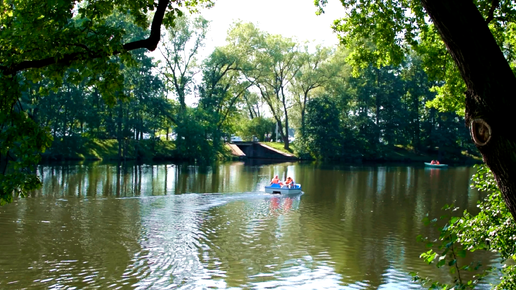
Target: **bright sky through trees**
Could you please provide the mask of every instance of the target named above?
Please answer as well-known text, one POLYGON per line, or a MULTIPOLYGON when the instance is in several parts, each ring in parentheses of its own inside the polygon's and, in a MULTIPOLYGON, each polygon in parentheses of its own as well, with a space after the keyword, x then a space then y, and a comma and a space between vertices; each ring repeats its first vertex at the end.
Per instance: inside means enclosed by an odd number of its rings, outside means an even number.
MULTIPOLYGON (((262 31, 296 39, 300 43, 307 41, 311 43, 311 47, 320 44, 324 46, 337 46, 338 40, 331 27, 334 21, 344 15, 344 9, 339 1, 329 1, 325 9, 325 13, 321 15, 316 15, 316 8, 312 0, 264 0, 260 1, 242 0, 216 0, 213 8, 200 10, 200 15, 210 21, 204 48, 200 50, 197 59, 200 61, 209 56, 216 46, 224 46, 228 30, 235 21, 252 22, 262 31)), ((187 96, 187 105, 194 105, 196 99, 192 96, 187 96)), ((161 59, 161 53, 157 50, 150 54, 156 58, 161 59)))
POLYGON ((329 1, 324 14, 318 16, 315 14, 316 10, 312 0, 264 0, 260 1, 244 0, 217 0, 212 8, 201 12, 202 16, 211 21, 203 57, 211 52, 215 46, 220 46, 224 45, 227 32, 230 26, 234 21, 241 20, 245 22, 252 22, 261 30, 273 34, 280 34, 286 37, 293 37, 300 41, 309 41, 327 46, 331 46, 338 43, 337 37, 332 31, 331 26, 334 20, 344 16, 344 9, 339 1, 329 1))

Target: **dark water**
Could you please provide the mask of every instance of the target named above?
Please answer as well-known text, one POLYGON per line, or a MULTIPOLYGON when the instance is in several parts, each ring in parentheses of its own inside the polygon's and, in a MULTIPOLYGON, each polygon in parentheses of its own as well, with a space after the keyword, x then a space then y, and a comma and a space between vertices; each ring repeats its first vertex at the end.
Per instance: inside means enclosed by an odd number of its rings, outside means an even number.
MULTIPOLYGON (((444 282, 452 280, 446 269, 437 269, 424 263, 418 256, 427 249, 415 240, 418 234, 436 237, 436 231, 420 222, 424 216, 439 217, 444 203, 474 210, 479 193, 469 188, 469 180, 475 169, 468 167, 435 169, 413 166, 326 166, 290 163, 266 165, 251 165, 238 162, 205 168, 172 164, 150 165, 134 165, 121 169, 116 166, 103 164, 43 166, 38 170, 44 181, 44 187, 27 198, 0 208, 0 289, 206 289, 211 288, 282 289, 419 289, 420 285, 413 282, 409 272, 415 272, 444 282), (292 177, 303 186, 304 194, 291 197, 274 196, 263 192, 263 187, 276 174, 292 177)), ((489 265, 497 261, 496 256, 480 253, 470 259, 489 265)), ((496 281, 496 276, 485 282, 496 281)))

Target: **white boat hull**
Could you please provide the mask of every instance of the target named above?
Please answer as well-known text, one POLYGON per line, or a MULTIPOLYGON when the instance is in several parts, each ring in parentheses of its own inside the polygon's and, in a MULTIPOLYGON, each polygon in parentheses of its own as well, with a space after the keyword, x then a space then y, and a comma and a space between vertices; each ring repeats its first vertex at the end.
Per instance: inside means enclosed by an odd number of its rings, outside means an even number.
POLYGON ((433 164, 426 162, 424 163, 426 167, 439 168, 444 168, 448 167, 448 164, 433 164))
POLYGON ((296 184, 296 187, 294 188, 289 188, 286 186, 281 187, 265 186, 265 192, 267 193, 276 194, 287 195, 291 195, 298 194, 302 192, 302 189, 300 184, 296 184))

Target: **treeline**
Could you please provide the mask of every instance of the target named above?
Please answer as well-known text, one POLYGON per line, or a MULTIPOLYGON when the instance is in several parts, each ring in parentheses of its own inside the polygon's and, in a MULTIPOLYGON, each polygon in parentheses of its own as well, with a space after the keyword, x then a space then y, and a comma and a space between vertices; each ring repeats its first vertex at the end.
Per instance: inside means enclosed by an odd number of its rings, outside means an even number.
MULTIPOLYGON (((54 157, 68 158, 74 149, 87 146, 91 140, 117 139, 118 158, 141 158, 145 142, 171 142, 173 150, 168 157, 208 162, 224 154, 224 145, 234 134, 248 140, 255 137, 261 141, 278 140, 304 158, 351 161, 358 160, 380 160, 392 153, 395 146, 410 149, 417 153, 432 154, 443 160, 456 161, 461 158, 463 151, 474 151, 463 118, 453 113, 440 112, 425 105, 435 98, 434 89, 444 84, 429 79, 423 69, 421 60, 414 53, 399 67, 376 67, 372 64, 366 67, 352 69, 347 60, 348 53, 342 49, 317 46, 261 31, 251 23, 234 23, 228 34, 226 46, 218 47, 202 62, 197 59, 205 38, 209 23, 201 17, 193 18, 181 17, 167 34, 159 48, 159 57, 153 58, 141 51, 132 52, 129 61, 127 55, 118 71, 113 71, 114 78, 123 83, 124 90, 104 96, 101 92, 111 89, 95 87, 97 74, 81 79, 73 68, 67 71, 61 85, 47 79, 28 84, 23 96, 23 105, 38 123, 48 129, 53 137, 53 144, 47 154, 54 157)), ((121 14, 114 14, 109 19, 125 29, 128 40, 141 38, 147 33, 134 25, 121 14)))

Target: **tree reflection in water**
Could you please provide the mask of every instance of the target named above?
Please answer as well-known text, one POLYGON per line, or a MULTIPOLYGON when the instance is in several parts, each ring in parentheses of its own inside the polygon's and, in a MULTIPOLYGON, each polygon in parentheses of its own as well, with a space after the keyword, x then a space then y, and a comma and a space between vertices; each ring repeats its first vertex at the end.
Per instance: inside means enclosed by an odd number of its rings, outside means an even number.
MULTIPOLYGON (((30 197, 0 208, 0 246, 3 250, 0 260, 0 289, 73 287, 82 288, 132 287, 137 289, 229 287, 248 288, 351 288, 374 289, 385 287, 398 289, 419 288, 407 273, 414 272, 444 280, 449 279, 448 274, 425 264, 417 257, 426 248, 416 242, 416 235, 436 236, 433 229, 424 227, 421 220, 427 213, 432 217, 440 217, 442 205, 451 203, 474 211, 475 202, 480 196, 468 186, 473 169, 469 167, 453 168, 438 172, 410 166, 342 166, 286 163, 282 164, 248 164, 238 162, 204 167, 181 164, 131 164, 125 167, 111 164, 96 164, 41 166, 38 170, 44 182, 43 188, 32 193, 30 197), (277 196, 264 193, 263 188, 275 174, 292 177, 303 185, 304 194, 297 196, 277 196)), ((488 266, 496 257, 480 253, 473 258, 488 266)))

